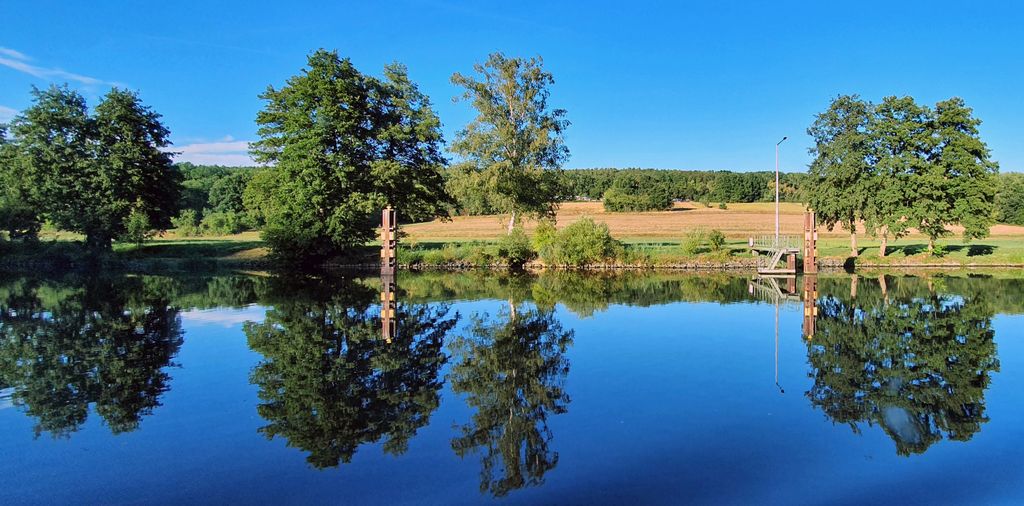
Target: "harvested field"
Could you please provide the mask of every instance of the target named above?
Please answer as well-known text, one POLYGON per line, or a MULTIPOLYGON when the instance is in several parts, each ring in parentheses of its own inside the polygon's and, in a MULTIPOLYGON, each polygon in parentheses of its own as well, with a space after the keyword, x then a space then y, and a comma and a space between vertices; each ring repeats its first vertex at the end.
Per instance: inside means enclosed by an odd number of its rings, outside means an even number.
MULTIPOLYGON (((606 223, 614 236, 623 240, 664 239, 677 240, 688 231, 701 226, 720 230, 733 240, 754 235, 774 233, 774 203, 745 203, 729 204, 728 209, 706 208, 698 203, 676 203, 672 211, 633 213, 606 213, 600 202, 573 202, 562 205, 557 215, 557 227, 562 228, 584 216, 589 216, 600 222, 606 223)), ((470 216, 454 218, 449 222, 439 221, 407 225, 402 228, 411 239, 420 241, 483 240, 498 238, 504 231, 500 216, 470 216)), ((803 204, 783 203, 780 207, 781 234, 798 235, 802 233, 803 204)), ((992 228, 992 237, 1024 237, 1024 226, 997 225, 992 228)), ((819 232, 822 237, 844 238, 850 234, 839 228, 830 232, 822 227, 819 232)), ((526 229, 529 233, 535 226, 536 222, 527 222, 526 229)))

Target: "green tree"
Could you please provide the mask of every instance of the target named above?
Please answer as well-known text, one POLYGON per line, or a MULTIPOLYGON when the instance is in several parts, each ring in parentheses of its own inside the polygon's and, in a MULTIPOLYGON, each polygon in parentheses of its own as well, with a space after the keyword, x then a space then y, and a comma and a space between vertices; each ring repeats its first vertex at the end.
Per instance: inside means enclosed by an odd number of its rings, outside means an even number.
POLYGON ((997 195, 997 205, 1000 221, 1011 224, 1024 225, 1024 174, 1004 173, 1000 175, 999 185, 999 191, 997 195))
POLYGON ((0 232, 6 232, 8 237, 12 239, 26 239, 33 240, 37 237, 42 224, 36 207, 31 202, 31 186, 27 183, 23 168, 23 160, 18 156, 17 145, 8 141, 7 136, 7 127, 0 123, 0 232))
POLYGON ((451 150, 466 160, 468 169, 479 173, 477 185, 487 190, 487 201, 494 210, 509 216, 507 228, 511 235, 519 216, 552 217, 558 202, 564 198, 559 175, 561 165, 569 156, 568 150, 563 141, 563 133, 569 124, 562 109, 549 109, 549 88, 554 82, 552 75, 544 71, 541 58, 508 58, 500 53, 492 53, 485 62, 474 66, 477 77, 455 73, 451 79, 452 83, 465 89, 461 99, 470 101, 478 116, 459 133, 451 150))
POLYGON ((449 375, 453 392, 466 395, 466 401, 475 411, 471 422, 462 426, 460 436, 452 440, 452 448, 461 458, 483 449, 480 490, 501 497, 518 488, 543 484, 543 475, 557 465, 558 455, 549 448, 553 435, 547 424, 549 415, 565 413, 570 399, 563 387, 570 365, 565 355, 574 333, 561 327, 551 311, 518 308, 510 302, 510 309, 491 320, 485 315, 475 315, 468 334, 457 338, 450 344, 455 362, 449 375))
POLYGON ((618 175, 611 186, 603 195, 603 205, 606 211, 617 212, 635 212, 664 210, 672 208, 672 196, 668 185, 647 174, 626 173, 618 175))
POLYGON ((260 97, 268 103, 257 116, 259 140, 250 145, 254 159, 269 164, 278 177, 261 180, 275 185, 266 197, 273 201, 260 209, 266 221, 262 234, 276 254, 314 262, 372 240, 381 209, 388 203, 398 209, 400 221, 422 220, 445 215, 450 200, 445 192, 441 171, 445 163, 441 153, 440 123, 426 96, 408 79, 405 67, 397 64, 386 66, 383 80, 361 74, 348 59, 339 58, 337 53, 320 49, 308 57, 308 67, 278 90, 270 86, 260 97))
POLYGON ((934 169, 929 171, 929 178, 935 181, 932 186, 939 186, 943 191, 942 206, 934 206, 942 209, 941 214, 927 214, 915 216, 921 230, 929 235, 929 249, 933 251, 935 239, 949 233, 946 225, 957 224, 964 228, 963 237, 967 240, 986 237, 995 221, 995 198, 998 181, 998 164, 989 159, 989 150, 980 138, 978 130, 981 121, 972 116, 972 111, 961 98, 955 97, 936 104, 933 124, 937 145, 930 160, 934 169))
POLYGON ((217 179, 211 187, 209 194, 209 207, 215 212, 232 212, 240 214, 245 213, 245 206, 243 200, 243 195, 248 183, 252 180, 254 173, 252 169, 235 169, 225 177, 217 179))
POLYGON ((912 217, 941 212, 932 204, 942 198, 943 190, 921 181, 929 172, 928 156, 933 147, 930 123, 931 115, 929 108, 919 105, 910 97, 900 97, 888 96, 877 106, 875 118, 872 124, 873 155, 876 160, 876 175, 871 188, 873 194, 865 214, 865 223, 869 230, 881 238, 879 256, 885 256, 889 238, 897 239, 906 235, 914 225, 912 217), (918 202, 918 198, 926 199, 918 202))
POLYGON ((383 451, 396 455, 403 454, 416 431, 427 424, 433 411, 439 406, 441 382, 439 372, 446 359, 442 347, 445 335, 458 323, 458 313, 451 314, 447 305, 399 305, 396 316, 398 333, 390 343, 381 338, 381 320, 371 304, 377 293, 365 285, 344 281, 321 284, 304 283, 297 287, 279 284, 271 289, 275 307, 268 311, 263 323, 245 323, 244 330, 251 348, 265 357, 254 369, 250 379, 259 389, 258 413, 268 424, 258 430, 268 438, 284 437, 290 446, 309 452, 307 461, 316 468, 334 467, 342 462, 348 463, 361 445, 384 440, 383 451))
POLYGON ((180 191, 180 175, 171 163, 170 155, 161 149, 170 145, 168 130, 160 123, 160 115, 143 105, 135 93, 114 88, 106 94, 91 117, 82 96, 66 87, 54 87, 45 90, 33 89, 34 103, 14 120, 12 130, 26 165, 26 175, 34 187, 34 200, 44 215, 61 228, 86 234, 86 245, 93 251, 110 250, 111 241, 124 233, 128 216, 136 207, 146 215, 154 228, 166 228, 175 213, 180 191))
POLYGON ((818 219, 831 231, 837 224, 850 231, 851 247, 851 256, 858 256, 856 237, 856 223, 864 218, 874 187, 875 178, 873 172, 871 133, 871 124, 873 116, 873 105, 855 95, 841 95, 832 100, 827 110, 816 115, 813 124, 806 130, 816 144, 809 151, 814 158, 808 170, 812 188, 808 193, 807 205, 814 210, 818 219))

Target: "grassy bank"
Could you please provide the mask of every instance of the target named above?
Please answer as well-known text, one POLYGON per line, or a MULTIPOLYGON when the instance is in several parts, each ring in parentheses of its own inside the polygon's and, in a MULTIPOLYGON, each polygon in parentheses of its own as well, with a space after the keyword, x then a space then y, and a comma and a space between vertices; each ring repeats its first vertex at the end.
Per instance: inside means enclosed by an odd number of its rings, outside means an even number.
MULTIPOLYGON (((684 203, 671 211, 635 213, 604 213, 599 203, 567 203, 559 210, 557 226, 560 230, 586 216, 592 216, 596 222, 606 224, 611 235, 621 244, 611 256, 595 264, 602 267, 753 269, 755 262, 747 247, 748 236, 770 234, 774 229, 774 206, 770 204, 729 204, 725 210, 684 203), (688 236, 696 229, 723 231, 725 243, 713 251, 706 243, 697 248, 684 246, 688 236)), ((879 257, 877 240, 861 235, 858 241, 858 258, 850 260, 849 235, 844 231, 819 229, 819 253, 823 266, 864 268, 949 267, 1024 267, 1024 227, 996 225, 989 238, 968 243, 955 236, 937 242, 945 254, 938 256, 928 254, 926 237, 916 234, 889 244, 887 257, 879 257)), ((498 267, 508 264, 500 249, 505 232, 497 216, 479 216, 405 225, 398 258, 400 265, 419 268, 498 267)), ((115 244, 112 254, 104 260, 104 267, 185 270, 200 268, 247 268, 272 266, 268 250, 256 232, 210 237, 179 237, 172 230, 138 247, 128 244, 115 244)), ((0 242, 0 264, 11 267, 84 265, 94 261, 81 249, 81 236, 62 232, 46 232, 36 244, 0 242)), ((801 205, 783 204, 780 222, 783 234, 800 235, 801 205)), ((371 244, 349 257, 335 261, 335 265, 374 264, 377 260, 376 245, 371 244)), ((526 225, 526 235, 532 235, 537 225, 531 222, 526 225)), ((542 267, 544 262, 532 260, 527 267, 542 267)))

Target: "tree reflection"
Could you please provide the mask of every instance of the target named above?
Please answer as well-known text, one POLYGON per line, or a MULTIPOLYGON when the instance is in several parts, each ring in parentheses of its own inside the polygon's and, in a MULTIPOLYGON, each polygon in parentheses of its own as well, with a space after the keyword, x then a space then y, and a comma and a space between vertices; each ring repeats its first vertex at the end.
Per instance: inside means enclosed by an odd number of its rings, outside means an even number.
POLYGON ((268 438, 285 437, 290 445, 310 453, 306 460, 316 468, 334 467, 341 462, 349 463, 360 445, 384 440, 383 451, 396 455, 404 453, 411 438, 426 424, 439 403, 439 370, 446 360, 442 350, 443 338, 458 322, 458 313, 451 314, 448 305, 398 305, 398 333, 389 344, 382 339, 379 314, 370 307, 377 293, 368 285, 349 282, 325 282, 310 290, 308 286, 280 291, 282 296, 267 313, 264 323, 247 323, 244 328, 250 347, 265 356, 251 373, 251 380, 259 389, 258 413, 269 423, 259 430, 268 438))
POLYGON ((165 371, 183 342, 178 311, 159 290, 148 290, 146 278, 101 279, 50 284, 24 279, 3 285, 0 293, 0 382, 14 388, 12 401, 37 420, 35 435, 48 432, 57 437, 66 437, 79 428, 87 419, 90 404, 95 403, 95 409, 114 434, 135 430, 143 417, 160 405, 159 398, 168 388, 169 376, 165 371))
POLYGON ((884 280, 866 291, 862 281, 857 300, 844 296, 841 289, 818 300, 817 331, 807 350, 815 384, 806 395, 835 422, 848 424, 857 433, 861 424, 878 425, 895 441, 898 455, 923 453, 931 445, 945 437, 951 440, 968 441, 988 419, 985 414, 984 393, 990 381, 990 373, 999 369, 991 321, 993 313, 978 290, 962 291, 957 295, 944 293, 929 281, 902 277, 893 289, 884 280))
POLYGON ((572 341, 573 331, 563 329, 550 310, 518 309, 510 303, 510 309, 503 311, 492 321, 485 315, 474 316, 468 335, 456 338, 451 346, 455 363, 450 374, 452 388, 456 393, 465 394, 468 404, 477 410, 470 422, 461 428, 461 435, 451 442, 456 455, 463 457, 482 449, 481 491, 502 497, 514 489, 541 484, 545 473, 556 466, 559 455, 548 447, 553 435, 547 425, 547 415, 565 413, 570 400, 563 387, 570 365, 564 353, 572 341))

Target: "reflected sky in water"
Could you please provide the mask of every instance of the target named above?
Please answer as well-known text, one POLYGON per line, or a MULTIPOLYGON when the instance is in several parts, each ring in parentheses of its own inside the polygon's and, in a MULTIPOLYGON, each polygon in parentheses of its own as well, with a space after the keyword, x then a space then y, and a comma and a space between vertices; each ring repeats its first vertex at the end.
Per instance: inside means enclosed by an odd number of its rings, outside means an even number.
POLYGON ((499 500, 504 503, 848 503, 874 501, 924 503, 1019 503, 1024 494, 1024 402, 1024 281, 1010 276, 877 276, 820 275, 812 302, 815 334, 807 339, 802 278, 778 302, 743 276, 658 274, 504 276, 495 274, 402 274, 398 276, 394 340, 381 339, 380 280, 371 278, 173 277, 150 276, 36 278, 10 275, 0 281, 0 476, 7 503, 257 503, 462 504, 499 500))

